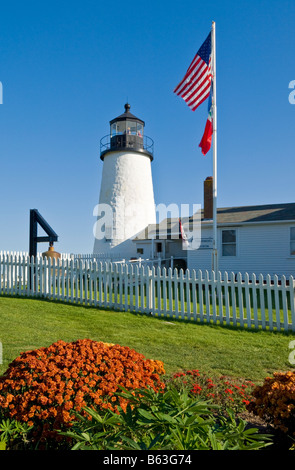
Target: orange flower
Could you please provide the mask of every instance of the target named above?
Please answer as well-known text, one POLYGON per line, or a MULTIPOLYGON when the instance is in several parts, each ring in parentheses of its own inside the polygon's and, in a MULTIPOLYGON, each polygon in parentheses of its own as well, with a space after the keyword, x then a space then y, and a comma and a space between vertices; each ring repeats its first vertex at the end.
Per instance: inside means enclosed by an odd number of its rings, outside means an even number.
POLYGON ((71 401, 67 401, 64 406, 65 411, 66 410, 69 410, 73 408, 73 402, 71 401))
POLYGON ((265 419, 265 418, 276 427, 280 429, 284 432, 295 435, 295 426, 293 410, 295 406, 295 388, 294 384, 295 378, 295 371, 289 371, 284 373, 280 372, 274 373, 272 377, 265 378, 263 385, 255 388, 253 392, 253 400, 247 405, 247 409, 257 415, 265 419))
POLYGON ((63 402, 63 397, 61 393, 60 393, 55 396, 55 400, 60 406, 63 402))

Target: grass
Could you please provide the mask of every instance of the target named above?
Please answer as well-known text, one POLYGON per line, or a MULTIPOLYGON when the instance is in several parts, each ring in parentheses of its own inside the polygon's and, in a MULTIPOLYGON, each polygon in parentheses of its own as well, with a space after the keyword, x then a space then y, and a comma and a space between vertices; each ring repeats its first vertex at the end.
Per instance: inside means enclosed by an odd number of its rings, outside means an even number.
POLYGON ((246 329, 155 318, 144 315, 126 312, 120 312, 58 302, 25 298, 7 297, 0 297, 0 340, 2 344, 2 364, 0 364, 0 375, 6 370, 9 363, 23 351, 47 346, 60 339, 67 341, 88 338, 95 340, 116 343, 133 348, 150 358, 163 360, 167 374, 183 369, 199 369, 205 373, 224 374, 233 377, 242 377, 259 383, 267 376, 278 370, 290 370, 292 367, 288 360, 290 352, 289 343, 295 335, 277 332, 248 330, 246 329))

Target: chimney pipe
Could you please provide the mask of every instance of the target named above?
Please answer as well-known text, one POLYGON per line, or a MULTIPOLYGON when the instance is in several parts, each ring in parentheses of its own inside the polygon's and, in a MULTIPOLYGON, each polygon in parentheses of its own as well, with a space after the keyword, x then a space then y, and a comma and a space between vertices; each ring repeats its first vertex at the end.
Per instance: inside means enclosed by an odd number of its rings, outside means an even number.
POLYGON ((213 219, 213 178, 211 175, 209 178, 208 176, 204 182, 204 219, 213 219))

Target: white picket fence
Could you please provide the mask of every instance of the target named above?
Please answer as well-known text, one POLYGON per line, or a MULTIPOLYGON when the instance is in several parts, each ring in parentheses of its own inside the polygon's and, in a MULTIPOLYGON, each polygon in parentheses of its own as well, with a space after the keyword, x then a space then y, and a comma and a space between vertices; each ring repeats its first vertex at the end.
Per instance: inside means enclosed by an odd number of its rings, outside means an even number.
POLYGON ((127 264, 101 262, 86 260, 65 258, 58 260, 44 259, 40 256, 30 260, 28 256, 20 254, 0 254, 0 295, 25 296, 32 296, 97 307, 143 313, 173 320, 177 319, 203 323, 218 324, 244 328, 295 332, 295 282, 292 275, 287 279, 283 276, 279 281, 278 277, 248 275, 221 273, 194 271, 159 268, 127 264))

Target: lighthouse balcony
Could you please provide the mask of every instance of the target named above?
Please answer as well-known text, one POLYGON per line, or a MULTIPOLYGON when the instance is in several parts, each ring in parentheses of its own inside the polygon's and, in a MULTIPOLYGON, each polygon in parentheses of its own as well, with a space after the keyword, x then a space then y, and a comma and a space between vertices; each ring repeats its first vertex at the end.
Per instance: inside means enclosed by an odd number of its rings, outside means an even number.
POLYGON ((148 155, 152 161, 153 159, 154 143, 152 139, 146 135, 142 136, 137 134, 131 133, 124 133, 120 134, 110 134, 103 137, 100 141, 100 158, 103 160, 106 153, 113 151, 130 151, 139 152, 148 155))

